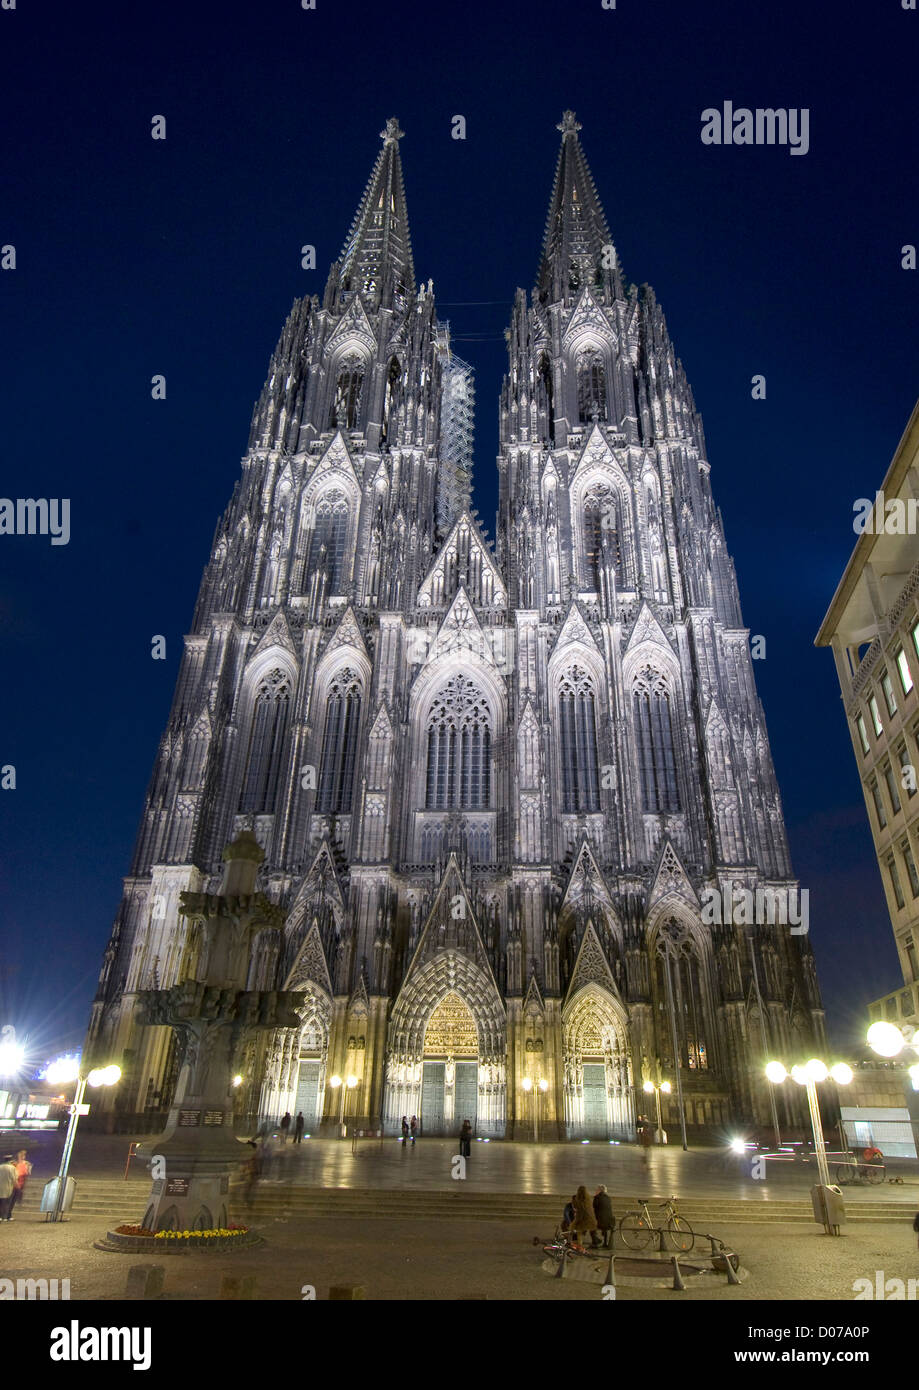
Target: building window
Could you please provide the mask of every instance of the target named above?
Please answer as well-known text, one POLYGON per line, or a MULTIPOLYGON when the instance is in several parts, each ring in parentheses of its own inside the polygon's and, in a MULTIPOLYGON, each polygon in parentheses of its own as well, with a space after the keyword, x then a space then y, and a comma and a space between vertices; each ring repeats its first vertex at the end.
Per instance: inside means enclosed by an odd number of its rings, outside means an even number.
POLYGON ((487 809, 490 804, 491 746, 492 730, 487 701, 476 685, 462 674, 451 678, 435 700, 427 724, 426 809, 487 809))
POLYGON ((912 936, 908 936, 904 942, 904 951, 910 971, 912 981, 919 981, 919 960, 913 938, 912 936))
POLYGON ((864 754, 867 754, 870 750, 870 746, 865 723, 863 716, 860 712, 855 720, 861 746, 864 754))
POLYGON ((880 737, 883 731, 883 727, 881 721, 876 697, 873 694, 869 697, 868 704, 875 736, 880 737))
POLYGON ((602 561, 607 557, 612 561, 617 582, 622 581, 621 520, 621 499, 616 491, 604 488, 590 493, 583 503, 583 520, 585 555, 585 576, 588 587, 599 593, 601 588, 600 579, 602 561))
POLYGON ((900 777, 900 786, 907 791, 908 798, 912 798, 917 792, 915 769, 910 759, 910 755, 905 744, 897 751, 901 770, 900 777))
POLYGON ((904 842, 901 846, 901 851, 906 866, 913 898, 919 897, 919 874, 911 848, 908 842, 904 842))
POLYGON ((643 810, 647 812, 677 812, 680 808, 677 783, 669 691, 660 676, 649 668, 642 673, 633 691, 633 704, 638 748, 643 810))
POLYGON ((911 632, 914 648, 919 657, 919 622, 916 622, 912 627, 911 632))
POLYGON ((580 423, 589 423, 595 414, 600 420, 607 420, 607 388, 606 369, 603 355, 598 349, 590 348, 578 354, 576 367, 578 400, 578 417, 580 423))
POLYGON ((345 566, 345 551, 349 522, 349 508, 347 500, 340 491, 334 490, 323 495, 316 505, 314 525, 305 566, 303 589, 305 591, 309 580, 318 568, 326 573, 328 582, 327 595, 339 594, 343 586, 345 566))
POLYGON ((273 811, 280 773, 289 713, 291 688, 288 676, 279 669, 275 669, 261 681, 258 687, 251 726, 247 759, 247 768, 240 808, 241 812, 263 813, 273 811))
POLYGON ((873 779, 870 784, 870 788, 872 795, 879 827, 883 830, 887 825, 887 817, 882 798, 877 781, 873 779))
POLYGON ((562 783, 562 811, 567 812, 595 812, 600 810, 598 758, 597 753, 595 699, 592 685, 585 671, 575 665, 563 678, 559 694, 560 756, 562 783))
POLYGON ((351 813, 355 763, 359 732, 361 701, 361 686, 358 677, 346 667, 334 679, 327 702, 316 810, 321 813, 336 814, 347 814, 351 813))
POLYGON ((913 687, 913 681, 904 649, 901 646, 896 653, 895 659, 904 695, 908 695, 913 687))
POLYGON ((895 815, 900 812, 901 808, 899 793, 895 776, 890 763, 885 763, 883 770, 883 774, 888 790, 892 810, 895 815))
POLYGON ((883 691, 888 712, 892 716, 896 713, 897 707, 893 685, 888 671, 885 670, 881 676, 881 686, 883 691))
POLYGON ((904 908, 905 904, 905 900, 903 895, 897 868, 893 855, 891 855, 887 860, 888 871, 893 892, 898 909, 904 908))
POLYGON ((343 363, 337 380, 335 393, 330 414, 329 425, 332 429, 338 428, 357 429, 359 417, 364 376, 363 362, 358 359, 346 359, 343 363))

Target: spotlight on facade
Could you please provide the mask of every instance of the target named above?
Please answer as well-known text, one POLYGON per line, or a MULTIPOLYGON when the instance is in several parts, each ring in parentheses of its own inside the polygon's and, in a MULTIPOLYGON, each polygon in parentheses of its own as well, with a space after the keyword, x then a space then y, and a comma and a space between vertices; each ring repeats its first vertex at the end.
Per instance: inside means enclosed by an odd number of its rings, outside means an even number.
POLYGON ((359 1079, 357 1076, 349 1075, 346 1082, 348 1089, 352 1089, 358 1085, 359 1079))
POLYGON ((829 1074, 829 1071, 825 1063, 821 1059, 812 1058, 807 1063, 805 1069, 808 1079, 818 1083, 826 1080, 829 1074))
POLYGON ((243 1077, 238 1074, 233 1077, 232 1083, 235 1089, 240 1086, 243 1081, 243 1077))
POLYGON ((25 1050, 22 1045, 14 1042, 6 1042, 0 1045, 0 1076, 10 1076, 19 1072, 25 1062, 25 1050))
POLYGON ((867 1033, 867 1040, 869 1045, 874 1052, 883 1057, 892 1058, 898 1055, 906 1044, 901 1030, 891 1023, 884 1021, 877 1021, 870 1026, 867 1033))
POLYGON ((782 1063, 776 1061, 772 1061, 766 1065, 765 1071, 767 1079, 773 1084, 779 1084, 783 1083, 787 1076, 786 1069, 782 1063))
POLYGON ((121 1076, 121 1069, 116 1065, 111 1065, 105 1068, 96 1068, 90 1071, 86 1079, 88 1085, 92 1087, 109 1086, 116 1084, 121 1076))
POLYGON ((834 1081, 841 1085, 847 1085, 851 1083, 853 1079, 853 1071, 846 1063, 837 1063, 830 1069, 830 1074, 834 1081))
POLYGON ((646 1080, 643 1085, 643 1091, 647 1094, 651 1094, 654 1092, 655 1088, 652 1082, 646 1080))
POLYGON ((670 1081, 666 1081, 661 1084, 660 1090, 665 1094, 670 1094, 672 1089, 670 1081))
POLYGON ((329 1085, 334 1089, 336 1089, 342 1085, 342 1077, 335 1073, 333 1076, 329 1078, 329 1085))
POLYGON ((544 1079, 540 1079, 538 1083, 539 1090, 543 1092, 543 1093, 547 1092, 549 1083, 544 1079))
POLYGON ((57 1059, 48 1066, 45 1075, 47 1080, 54 1085, 67 1085, 76 1080, 79 1074, 79 1058, 73 1057, 64 1057, 57 1059))
POLYGON ((528 1093, 532 1090, 533 1083, 530 1077, 524 1077, 521 1083, 523 1089, 528 1093))

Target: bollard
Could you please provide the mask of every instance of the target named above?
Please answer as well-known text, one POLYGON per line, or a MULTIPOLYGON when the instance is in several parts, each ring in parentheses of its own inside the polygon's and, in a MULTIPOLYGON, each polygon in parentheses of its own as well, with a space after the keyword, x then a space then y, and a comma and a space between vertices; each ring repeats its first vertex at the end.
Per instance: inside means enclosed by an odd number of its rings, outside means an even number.
POLYGON ((251 1274, 242 1276, 223 1276, 221 1283, 219 1298, 223 1300, 251 1300, 255 1298, 256 1282, 256 1276, 251 1274))
POLYGON ((610 1253, 607 1277, 605 1282, 609 1285, 615 1286, 615 1256, 610 1253))
POLYGON ((555 1275, 556 1278, 563 1279, 567 1276, 567 1267, 568 1261, 567 1252, 563 1250, 561 1256, 555 1275))
POLYGON ((329 1301, 357 1300, 365 1300, 365 1290, 364 1286, 331 1286, 329 1290, 329 1301))
POLYGON ((165 1269, 161 1266, 136 1265, 129 1268, 126 1290, 126 1298, 147 1299, 160 1297, 163 1291, 165 1269))
POLYGON ((672 1256, 673 1272, 673 1282, 672 1287, 674 1290, 685 1291, 685 1283, 682 1277, 677 1256, 672 1256))
POLYGON ((730 1251, 726 1255, 726 1266, 727 1280, 729 1284, 739 1285, 740 1281, 737 1273, 734 1267, 733 1261, 730 1251))

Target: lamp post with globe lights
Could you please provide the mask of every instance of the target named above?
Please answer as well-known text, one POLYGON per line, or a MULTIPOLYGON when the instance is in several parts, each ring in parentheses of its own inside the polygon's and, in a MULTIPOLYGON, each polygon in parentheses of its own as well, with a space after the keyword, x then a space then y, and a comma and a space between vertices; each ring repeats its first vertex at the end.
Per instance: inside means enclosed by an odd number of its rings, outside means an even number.
POLYGON ((84 1104, 84 1097, 87 1084, 93 1088, 117 1084, 121 1076, 121 1069, 116 1065, 91 1070, 86 1077, 80 1075, 78 1059, 65 1058, 49 1065, 45 1076, 53 1084, 67 1085, 76 1082, 73 1102, 70 1108, 70 1118, 59 1170, 54 1206, 45 1219, 55 1222, 62 1220, 68 1170, 80 1116, 89 1112, 89 1106, 84 1104))
MULTIPOLYGON (((877 1055, 889 1060, 896 1059, 905 1049, 919 1055, 919 1031, 908 1025, 901 1027, 885 1021, 878 1021, 870 1026, 867 1033, 867 1043, 877 1055)), ((914 1090, 919 1091, 919 1061, 907 1068, 914 1090)))
MULTIPOLYGON (((847 1085, 853 1080, 852 1069, 846 1063, 838 1063, 829 1068, 821 1059, 812 1058, 804 1065, 792 1065, 790 1076, 796 1083, 806 1088, 819 1178, 822 1185, 829 1186, 829 1173, 818 1097, 816 1086, 830 1078, 839 1085, 847 1085)), ((766 1066, 766 1078, 774 1085, 782 1084, 790 1074, 781 1062, 773 1061, 766 1066)))
POLYGON ((548 1091, 549 1084, 546 1079, 540 1078, 535 1081, 529 1077, 524 1077, 521 1083, 523 1090, 528 1093, 533 1092, 534 1143, 538 1142, 538 1125, 539 1097, 548 1091))
POLYGON ((353 1075, 348 1075, 345 1079, 335 1073, 329 1080, 329 1085, 336 1090, 340 1090, 340 1103, 339 1120, 340 1138, 346 1138, 346 1127, 344 1121, 347 1094, 358 1085, 359 1078, 353 1075))

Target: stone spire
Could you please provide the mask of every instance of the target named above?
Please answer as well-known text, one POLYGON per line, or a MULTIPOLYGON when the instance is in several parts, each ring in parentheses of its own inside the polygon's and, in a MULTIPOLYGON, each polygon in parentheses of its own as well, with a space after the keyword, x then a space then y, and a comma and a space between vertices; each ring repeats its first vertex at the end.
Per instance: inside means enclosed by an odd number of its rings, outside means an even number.
POLYGON ((398 143, 404 134, 393 116, 380 133, 383 143, 350 230, 336 268, 340 295, 357 292, 374 303, 401 308, 416 289, 403 178, 398 143))
POLYGON ((612 241, 601 203, 578 137, 581 127, 572 111, 566 111, 557 127, 563 135, 551 197, 535 294, 543 302, 556 302, 578 294, 585 283, 595 290, 614 289, 619 278, 612 265, 603 265, 612 258, 603 249, 612 247, 612 241))

